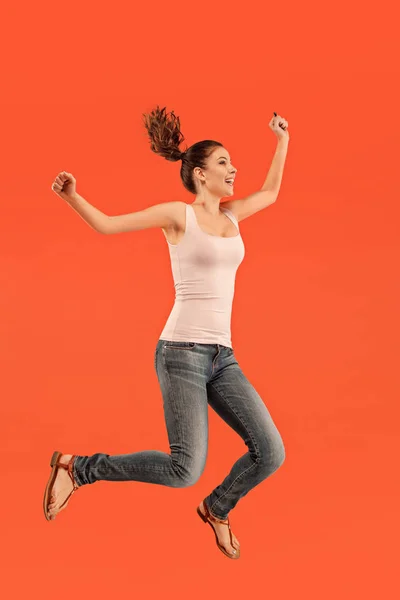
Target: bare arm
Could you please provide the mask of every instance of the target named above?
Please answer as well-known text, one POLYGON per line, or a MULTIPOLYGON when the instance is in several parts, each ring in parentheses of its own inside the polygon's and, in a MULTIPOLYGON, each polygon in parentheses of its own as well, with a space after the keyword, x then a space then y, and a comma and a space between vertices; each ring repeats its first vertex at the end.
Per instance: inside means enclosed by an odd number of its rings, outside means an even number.
POLYGON ((109 216, 104 213, 89 203, 79 194, 75 193, 72 197, 65 198, 68 204, 97 232, 107 235, 150 228, 167 228, 175 223, 176 208, 181 203, 177 202, 167 202, 151 206, 143 210, 131 213, 113 216, 109 216))
POLYGON ((98 232, 103 233, 103 231, 107 226, 110 217, 89 203, 81 196, 76 191, 73 195, 59 194, 91 228, 98 232))
POLYGON ((275 202, 278 196, 281 185, 284 167, 288 150, 288 140, 284 138, 278 141, 276 151, 266 179, 261 189, 251 194, 243 199, 229 201, 221 205, 231 210, 239 221, 249 217, 275 202))
POLYGON ((274 157, 265 181, 261 189, 262 191, 266 190, 274 192, 278 195, 281 185, 285 163, 288 150, 288 146, 289 142, 287 138, 280 138, 278 141, 274 157))
POLYGON ((176 224, 176 217, 178 206, 182 203, 178 202, 164 202, 166 203, 157 204, 136 212, 108 217, 102 229, 101 233, 106 234, 112 234, 131 231, 136 231, 151 228, 167 228, 176 224))

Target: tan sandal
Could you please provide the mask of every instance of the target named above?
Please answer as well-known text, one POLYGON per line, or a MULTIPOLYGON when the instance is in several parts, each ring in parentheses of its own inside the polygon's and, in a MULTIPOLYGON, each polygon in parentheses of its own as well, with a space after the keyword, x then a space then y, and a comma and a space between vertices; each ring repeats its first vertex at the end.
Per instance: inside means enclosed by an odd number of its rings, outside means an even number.
POLYGON ((61 456, 62 456, 62 452, 55 451, 52 456, 50 463, 52 470, 48 481, 46 487, 44 495, 44 499, 43 503, 44 513, 47 520, 52 520, 49 515, 48 508, 49 499, 51 495, 56 477, 57 476, 58 468, 63 468, 67 470, 73 484, 73 489, 64 501, 59 508, 60 509, 64 506, 71 496, 79 487, 76 483, 73 474, 72 469, 74 460, 76 455, 72 456, 68 463, 64 464, 58 461, 61 456))
POLYGON ((213 530, 216 538, 216 542, 219 549, 227 556, 232 559, 238 559, 240 556, 240 549, 236 549, 236 554, 230 554, 220 543, 215 529, 212 524, 212 522, 222 523, 228 526, 229 530, 230 538, 232 547, 234 547, 233 542, 232 536, 232 532, 230 527, 229 518, 225 520, 221 520, 213 516, 210 512, 205 502, 203 500, 203 505, 205 512, 205 514, 202 513, 199 507, 197 507, 197 512, 201 518, 205 523, 209 523, 213 530))

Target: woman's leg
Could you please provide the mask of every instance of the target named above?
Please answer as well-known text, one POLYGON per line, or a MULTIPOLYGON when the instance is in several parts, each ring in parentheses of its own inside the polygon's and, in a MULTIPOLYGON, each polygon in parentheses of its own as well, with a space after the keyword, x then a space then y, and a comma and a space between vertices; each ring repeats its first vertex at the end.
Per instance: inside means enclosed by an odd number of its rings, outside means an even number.
POLYGON ((118 481, 138 481, 174 487, 182 487, 194 484, 203 472, 207 454, 208 432, 208 406, 204 363, 195 354, 192 342, 169 342, 161 339, 157 345, 155 356, 155 366, 162 393, 164 412, 171 454, 156 450, 146 450, 128 454, 116 455, 97 453, 90 456, 79 456, 74 460, 73 473, 78 486, 94 483, 99 480, 118 481))
POLYGON ((207 384, 209 404, 219 416, 241 436, 249 450, 235 462, 230 472, 220 485, 215 488, 205 500, 211 514, 221 519, 226 519, 230 510, 235 507, 238 501, 257 485, 278 469, 284 461, 285 451, 282 439, 265 404, 255 389, 245 376, 235 358, 232 349, 222 347, 221 353, 217 359, 212 377, 207 384))

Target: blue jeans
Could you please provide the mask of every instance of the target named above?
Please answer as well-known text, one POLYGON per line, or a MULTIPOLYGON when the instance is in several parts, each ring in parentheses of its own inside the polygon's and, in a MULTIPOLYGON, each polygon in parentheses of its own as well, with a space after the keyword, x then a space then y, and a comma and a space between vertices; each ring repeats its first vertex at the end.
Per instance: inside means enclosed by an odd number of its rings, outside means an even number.
POLYGON ((155 353, 155 366, 162 393, 164 412, 171 454, 155 450, 148 450, 120 455, 97 453, 90 456, 77 456, 74 462, 73 472, 77 485, 91 484, 99 480, 118 481, 138 481, 174 487, 182 487, 194 484, 202 473, 206 462, 208 435, 208 403, 221 418, 241 436, 249 450, 234 463, 226 478, 204 500, 212 515, 220 519, 226 519, 229 512, 243 496, 279 468, 285 457, 285 449, 280 435, 262 399, 244 375, 231 348, 217 344, 170 341, 159 339, 155 353))

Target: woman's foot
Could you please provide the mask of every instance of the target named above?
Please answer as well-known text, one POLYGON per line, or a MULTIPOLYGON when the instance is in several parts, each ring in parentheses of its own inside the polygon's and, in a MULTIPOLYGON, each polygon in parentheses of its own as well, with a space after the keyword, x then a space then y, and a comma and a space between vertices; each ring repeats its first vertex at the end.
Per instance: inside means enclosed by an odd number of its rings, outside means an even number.
MULTIPOLYGON (((49 499, 48 513, 52 521, 54 520, 57 514, 68 506, 69 500, 60 508, 63 503, 73 489, 74 487, 72 480, 66 469, 62 468, 58 468, 56 478, 53 485, 52 492, 49 499)), ((69 462, 73 455, 64 454, 60 457, 59 462, 65 464, 69 462)))
MULTIPOLYGON (((222 524, 213 520, 211 521, 212 525, 216 532, 219 542, 229 554, 235 554, 235 549, 239 550, 240 545, 232 530, 232 536, 233 548, 230 541, 229 528, 223 523, 228 523, 227 518, 222 524)), ((199 508, 202 514, 205 515, 204 502, 202 501, 199 506, 199 508)))

